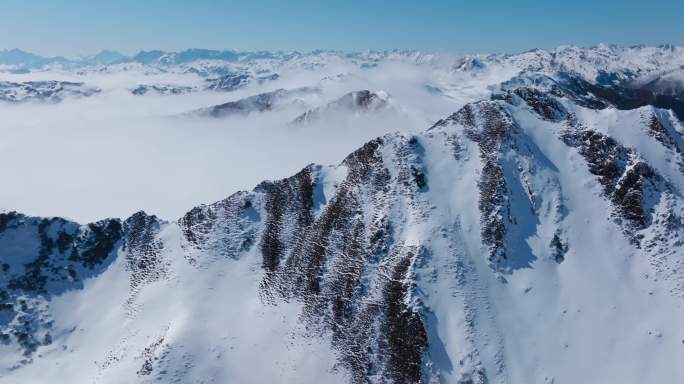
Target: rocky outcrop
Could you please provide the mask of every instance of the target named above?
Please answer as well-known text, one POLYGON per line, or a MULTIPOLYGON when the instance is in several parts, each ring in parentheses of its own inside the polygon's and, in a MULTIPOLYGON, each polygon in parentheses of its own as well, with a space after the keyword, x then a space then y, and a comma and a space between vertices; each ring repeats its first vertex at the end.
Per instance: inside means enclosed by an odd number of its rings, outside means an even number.
POLYGON ((467 105, 447 119, 437 122, 432 129, 452 125, 458 125, 464 127, 464 136, 477 144, 482 164, 481 174, 477 186, 479 193, 478 207, 481 213, 481 235, 483 243, 490 248, 489 257, 490 263, 495 266, 504 262, 507 258, 505 242, 506 224, 509 217, 508 189, 500 156, 503 143, 512 128, 513 122, 507 112, 496 103, 481 102, 467 105))
POLYGON ((626 230, 634 236, 636 231, 646 228, 651 222, 651 212, 653 201, 650 196, 660 194, 668 188, 656 171, 643 161, 631 150, 623 146, 615 140, 601 133, 586 129, 571 129, 563 133, 562 139, 566 144, 577 148, 580 154, 585 158, 590 172, 597 177, 605 195, 611 200, 615 207, 616 219, 624 221, 626 230))
POLYGON ((552 94, 543 92, 534 88, 524 87, 520 87, 508 92, 503 96, 495 95, 494 99, 501 98, 512 104, 516 104, 516 97, 520 99, 524 102, 541 117, 547 120, 556 121, 560 121, 566 118, 568 113, 565 108, 552 94))
POLYGON ((258 223, 262 220, 258 205, 262 204, 259 197, 247 192, 240 192, 214 204, 201 206, 194 208, 184 215, 178 222, 183 235, 182 244, 184 251, 184 256, 192 265, 201 265, 212 259, 206 260, 210 256, 216 258, 237 258, 241 253, 250 249, 257 241, 258 223))
POLYGON ((22 348, 27 363, 38 346, 51 343, 50 329, 52 325, 49 304, 51 297, 69 290, 82 288, 84 279, 98 275, 112 262, 123 237, 121 222, 116 219, 109 219, 82 226, 60 218, 35 218, 12 212, 0 214, 0 260, 2 271, 0 276, 0 340, 6 343, 15 342, 22 348))
POLYGON ((663 116, 664 114, 656 112, 646 118, 645 125, 647 128, 648 135, 652 137, 660 143, 662 144, 665 149, 673 152, 675 158, 679 166, 680 170, 684 175, 684 137, 673 128, 671 122, 658 116, 663 116), (662 118, 665 122, 661 121, 662 118))
POLYGON ((619 82, 615 84, 606 85, 592 82, 570 73, 560 73, 560 79, 561 89, 565 90, 565 95, 571 95, 574 101, 590 108, 605 108, 610 106, 624 110, 635 109, 644 106, 650 105, 657 108, 670 109, 678 116, 680 120, 684 120, 684 101, 681 94, 674 94, 662 93, 658 90, 632 83, 619 82))
POLYGON ((162 256, 163 242, 157 236, 163 224, 157 217, 148 215, 144 211, 139 211, 123 222, 124 242, 122 248, 126 256, 126 266, 130 273, 130 295, 127 301, 127 310, 135 312, 134 304, 135 298, 142 287, 155 281, 165 278, 168 273, 168 267, 162 256))

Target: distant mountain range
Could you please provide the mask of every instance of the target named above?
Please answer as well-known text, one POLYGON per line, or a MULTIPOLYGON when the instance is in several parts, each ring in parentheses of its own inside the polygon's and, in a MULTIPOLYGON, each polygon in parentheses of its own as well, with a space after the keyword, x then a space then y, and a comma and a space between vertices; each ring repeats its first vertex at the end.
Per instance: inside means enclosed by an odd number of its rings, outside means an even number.
MULTIPOLYGON (((199 60, 212 60, 234 62, 240 62, 269 59, 288 60, 310 55, 333 54, 351 57, 363 56, 363 53, 343 53, 339 51, 314 51, 307 53, 293 51, 289 52, 279 51, 242 51, 226 50, 190 49, 178 52, 171 52, 159 50, 141 51, 132 56, 127 56, 118 52, 108 50, 104 50, 95 55, 70 58, 61 56, 45 57, 14 48, 10 49, 0 50, 0 65, 12 65, 24 68, 37 68, 41 66, 52 64, 60 64, 74 67, 96 65, 106 65, 126 63, 137 63, 151 65, 176 65, 185 64, 199 60)), ((371 56, 379 54, 383 56, 392 53, 397 53, 402 55, 419 53, 416 51, 395 51, 370 52, 371 56)))

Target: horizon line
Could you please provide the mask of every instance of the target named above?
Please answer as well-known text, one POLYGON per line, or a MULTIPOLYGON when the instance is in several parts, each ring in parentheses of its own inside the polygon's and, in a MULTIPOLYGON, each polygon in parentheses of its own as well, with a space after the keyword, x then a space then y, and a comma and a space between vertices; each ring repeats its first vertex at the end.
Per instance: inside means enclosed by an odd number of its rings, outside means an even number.
POLYGON ((613 48, 684 48, 684 45, 670 43, 650 44, 620 44, 600 42, 593 45, 561 44, 550 47, 536 47, 522 50, 489 52, 482 51, 458 53, 456 50, 440 49, 396 48, 380 48, 352 50, 320 48, 310 49, 252 49, 216 48, 209 48, 191 47, 180 49, 167 50, 155 48, 149 49, 141 49, 128 53, 113 49, 103 48, 94 53, 73 56, 69 55, 44 55, 35 51, 22 49, 18 47, 8 48, 0 48, 0 53, 17 51, 44 59, 55 59, 80 60, 96 56, 103 53, 111 53, 118 54, 126 58, 133 58, 141 54, 159 52, 163 54, 176 54, 194 50, 211 52, 244 54, 265 52, 272 53, 288 53, 313 54, 322 52, 347 54, 381 52, 413 52, 431 54, 448 54, 460 56, 477 55, 501 55, 525 53, 539 50, 552 51, 560 48, 569 47, 581 49, 594 49, 603 46, 613 48))

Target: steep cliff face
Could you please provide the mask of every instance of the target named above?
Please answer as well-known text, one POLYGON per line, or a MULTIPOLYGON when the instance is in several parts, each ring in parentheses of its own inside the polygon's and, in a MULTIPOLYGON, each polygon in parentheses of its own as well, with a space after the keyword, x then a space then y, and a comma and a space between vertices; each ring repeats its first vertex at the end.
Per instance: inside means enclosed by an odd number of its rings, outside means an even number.
POLYGON ((262 381, 266 380, 417 383, 422 382, 487 383, 650 382, 673 380, 684 373, 671 356, 681 354, 684 288, 684 213, 681 132, 674 116, 648 106, 629 111, 584 108, 574 98, 532 87, 517 87, 487 101, 469 104, 419 135, 391 134, 368 142, 336 166, 310 165, 288 179, 264 182, 250 192, 240 192, 214 204, 196 207, 176 222, 164 222, 141 211, 124 221, 108 220, 83 226, 60 219, 38 219, 12 213, 0 215, 0 254, 2 262, 1 377, 18 382, 38 382, 48 376, 106 382, 262 381), (85 356, 96 364, 78 365, 85 356))

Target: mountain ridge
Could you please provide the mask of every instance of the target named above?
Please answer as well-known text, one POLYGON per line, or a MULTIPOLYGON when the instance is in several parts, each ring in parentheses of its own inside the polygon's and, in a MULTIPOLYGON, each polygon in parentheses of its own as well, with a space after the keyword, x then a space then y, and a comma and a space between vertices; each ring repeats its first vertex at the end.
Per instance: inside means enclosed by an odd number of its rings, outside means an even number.
MULTIPOLYGON (((105 50, 95 55, 69 59, 60 56, 46 57, 26 52, 16 48, 0 51, 0 64, 25 64, 32 65, 38 63, 61 62, 75 64, 92 65, 98 62, 97 58, 104 54, 119 57, 105 64, 113 64, 131 62, 146 64, 174 65, 185 64, 199 60, 238 61, 244 62, 273 59, 278 59, 286 61, 309 56, 321 56, 332 55, 372 62, 393 57, 402 57, 420 62, 438 59, 440 55, 451 56, 447 54, 432 53, 428 51, 395 49, 383 50, 371 50, 347 52, 338 50, 314 50, 306 52, 294 51, 259 51, 217 50, 193 48, 180 51, 142 50, 131 56, 125 56, 117 52, 105 50)), ((650 60, 655 63, 658 56, 665 57, 683 56, 684 48, 674 45, 666 44, 654 46, 641 45, 627 46, 598 44, 591 47, 582 47, 567 45, 551 49, 532 49, 517 53, 503 53, 454 55, 460 62, 456 67, 483 60, 538 61, 556 62, 560 65, 569 64, 568 60, 578 62, 578 60, 593 61, 592 65, 614 61, 619 56, 649 61, 639 55, 654 55, 650 60)), ((634 61, 630 65, 634 66, 634 61)))
MULTIPOLYGON (((15 316, 3 326, 4 347, 21 355, 19 362, 3 359, 4 374, 27 380, 41 376, 30 368, 61 355, 59 344, 74 352, 85 346, 68 342, 75 337, 66 314, 52 311, 52 296, 41 296, 41 287, 22 286, 21 281, 69 284, 86 294, 98 278, 86 281, 92 268, 124 285, 108 311, 112 319, 127 319, 123 330, 106 337, 119 343, 94 349, 101 357, 84 375, 112 382, 123 380, 255 379, 271 371, 255 372, 227 363, 254 338, 263 351, 261 334, 234 320, 231 308, 266 308, 252 319, 274 338, 272 349, 280 352, 280 342, 296 351, 322 348, 321 361, 297 374, 301 362, 284 363, 279 372, 294 380, 314 380, 314 373, 341 382, 430 382, 434 380, 477 383, 590 381, 651 382, 683 375, 681 368, 666 358, 681 350, 678 320, 684 320, 682 309, 684 252, 683 145, 681 122, 666 111, 646 105, 630 110, 587 108, 575 94, 560 94, 531 87, 511 87, 492 99, 470 103, 419 134, 392 133, 367 142, 336 166, 309 165, 290 178, 262 182, 253 191, 236 193, 223 200, 194 208, 176 221, 166 222, 140 211, 125 220, 111 219, 84 226, 58 219, 31 218, 10 213, 0 215, 0 249, 4 253, 29 240, 37 254, 31 263, 5 266, 5 293, 15 316), (235 299, 225 311, 191 304, 197 297, 183 297, 182 302, 208 317, 208 327, 231 340, 241 340, 229 348, 198 334, 198 327, 159 290, 191 288, 195 284, 235 299), (217 351, 213 360, 203 360, 204 353, 193 347, 195 335, 217 351), (646 349, 655 357, 646 361, 630 360, 633 352, 646 349), (230 285, 238 270, 250 284, 230 285), (227 365, 208 374, 214 360, 227 365), (593 353, 607 353, 598 366, 593 353), (172 312, 153 310, 166 305, 175 308, 172 312), (217 331, 224 321, 236 327, 217 331), (272 317, 282 319, 283 326, 269 322, 272 317), (657 316, 658 311, 667 311, 669 319, 657 316)), ((76 324, 88 341, 97 336, 97 322, 76 324)))

